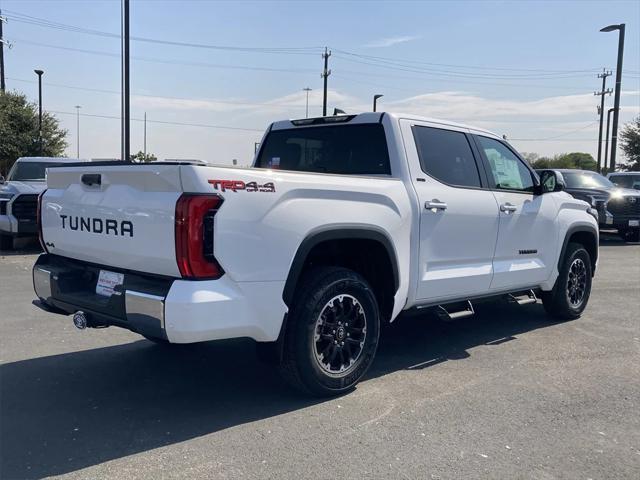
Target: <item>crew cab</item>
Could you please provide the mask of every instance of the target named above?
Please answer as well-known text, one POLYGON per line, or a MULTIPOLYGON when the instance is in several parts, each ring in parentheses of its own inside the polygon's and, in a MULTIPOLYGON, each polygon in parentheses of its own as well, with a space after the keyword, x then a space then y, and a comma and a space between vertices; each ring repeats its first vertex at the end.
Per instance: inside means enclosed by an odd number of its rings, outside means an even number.
POLYGON ((10 250, 13 246, 15 237, 35 236, 37 232, 36 217, 37 197, 46 187, 45 173, 47 168, 53 167, 72 162, 77 163, 78 159, 51 157, 20 157, 14 164, 8 174, 6 179, 0 176, 0 250, 10 250))
POLYGON ((490 298, 504 299, 519 305, 534 303, 540 295, 546 311, 554 319, 576 319, 587 305, 598 256, 598 226, 586 203, 563 192, 562 177, 549 170, 538 176, 506 141, 488 131, 451 122, 401 114, 366 113, 273 122, 263 137, 251 169, 174 163, 79 165, 51 169, 40 203, 40 236, 45 252, 32 268, 37 305, 53 313, 71 314, 77 327, 124 326, 158 343, 190 343, 245 336, 256 341, 262 356, 274 361, 290 384, 314 395, 336 395, 353 387, 373 363, 382 325, 393 321, 405 310, 433 309, 446 320, 472 315, 474 301, 490 298))

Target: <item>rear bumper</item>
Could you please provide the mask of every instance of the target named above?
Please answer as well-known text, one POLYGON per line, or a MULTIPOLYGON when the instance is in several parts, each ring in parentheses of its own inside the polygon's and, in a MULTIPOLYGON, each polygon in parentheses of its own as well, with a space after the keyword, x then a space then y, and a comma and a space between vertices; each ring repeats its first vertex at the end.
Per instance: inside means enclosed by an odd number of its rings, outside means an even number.
POLYGON ((257 282, 235 283, 226 275, 217 280, 205 281, 188 281, 104 267, 102 269, 124 273, 124 282, 111 297, 104 297, 95 293, 96 283, 101 266, 48 254, 40 256, 33 269, 34 289, 44 309, 55 313, 72 314, 80 310, 86 314, 89 327, 118 326, 147 336, 165 339, 173 343, 190 343, 229 338, 248 337, 258 341, 273 341, 277 339, 287 308, 281 299, 284 282, 257 282))

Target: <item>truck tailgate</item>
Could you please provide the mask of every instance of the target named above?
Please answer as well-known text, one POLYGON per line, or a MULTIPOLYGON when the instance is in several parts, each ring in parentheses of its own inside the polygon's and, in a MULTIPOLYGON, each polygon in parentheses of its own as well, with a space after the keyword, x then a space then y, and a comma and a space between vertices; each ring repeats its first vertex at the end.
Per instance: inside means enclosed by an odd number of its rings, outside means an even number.
POLYGON ((179 165, 129 165, 93 166, 88 165, 81 167, 62 167, 49 170, 47 179, 48 187, 42 198, 41 215, 43 241, 50 253, 98 264, 168 276, 180 276, 175 255, 175 207, 182 190, 179 165))

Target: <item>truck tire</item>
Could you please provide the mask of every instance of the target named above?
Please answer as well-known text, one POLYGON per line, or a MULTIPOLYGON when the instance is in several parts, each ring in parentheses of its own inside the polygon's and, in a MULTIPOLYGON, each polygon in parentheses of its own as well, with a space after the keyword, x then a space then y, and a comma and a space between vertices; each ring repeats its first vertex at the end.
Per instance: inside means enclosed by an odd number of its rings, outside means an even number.
POLYGON ((306 274, 298 288, 295 301, 291 308, 285 333, 282 358, 280 369, 285 380, 300 391, 317 396, 339 395, 353 388, 366 372, 373 362, 378 344, 380 325, 379 307, 373 291, 365 279, 356 272, 341 267, 319 267, 306 274))
POLYGON ((0 234, 0 250, 4 250, 8 251, 13 249, 13 237, 9 235, 4 235, 0 234))
POLYGON ((562 261, 559 275, 552 290, 548 292, 542 292, 542 301, 547 314, 558 320, 570 320, 579 318, 586 307, 589 299, 592 282, 592 271, 590 255, 582 245, 577 243, 569 243, 562 261))

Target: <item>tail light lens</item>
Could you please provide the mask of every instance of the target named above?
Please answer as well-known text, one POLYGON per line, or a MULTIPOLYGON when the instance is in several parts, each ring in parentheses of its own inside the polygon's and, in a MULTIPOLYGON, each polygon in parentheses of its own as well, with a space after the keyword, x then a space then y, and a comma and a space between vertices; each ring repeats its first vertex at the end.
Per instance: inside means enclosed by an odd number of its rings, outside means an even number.
POLYGON ((183 278, 198 279, 217 279, 223 275, 224 271, 217 261, 214 256, 214 216, 224 200, 219 195, 182 194, 176 203, 175 222, 176 259, 179 270, 183 278))
POLYGON ((45 193, 46 189, 38 195, 36 217, 38 233, 38 238, 42 249, 47 253, 49 253, 43 238, 42 219, 42 200, 45 193))

